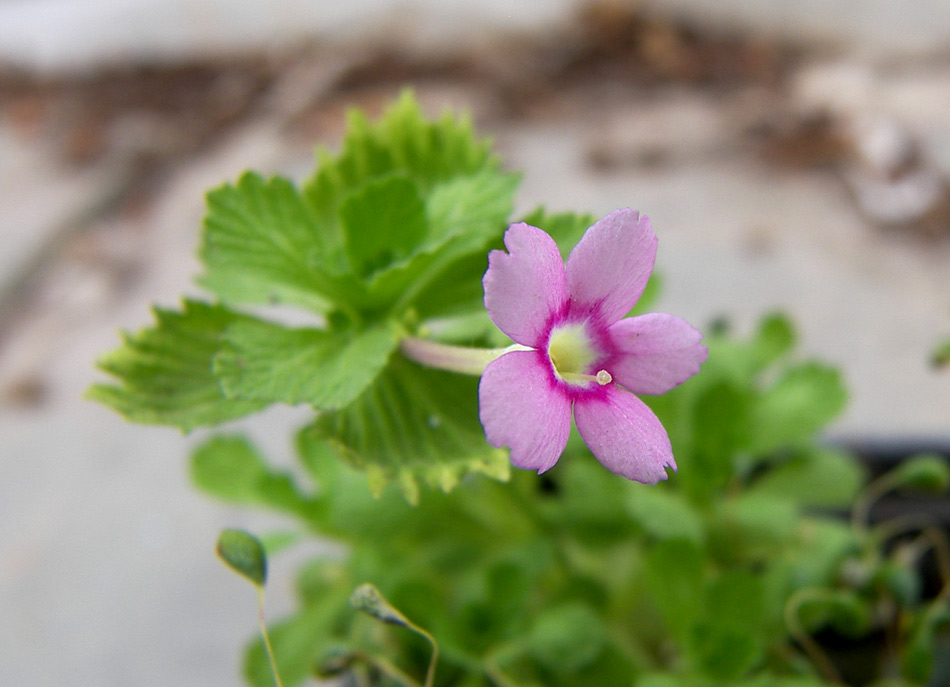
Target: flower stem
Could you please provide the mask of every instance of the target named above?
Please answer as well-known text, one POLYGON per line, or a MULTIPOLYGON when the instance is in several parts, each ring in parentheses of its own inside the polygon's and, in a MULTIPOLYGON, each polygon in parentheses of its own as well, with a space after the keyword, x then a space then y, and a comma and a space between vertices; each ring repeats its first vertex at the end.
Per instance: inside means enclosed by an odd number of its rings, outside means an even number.
POLYGON ((260 627, 265 649, 273 675, 276 687, 283 687, 276 663, 274 654, 267 629, 266 622, 264 616, 264 596, 263 587, 257 586, 258 598, 258 614, 260 627))
POLYGON ((414 337, 407 337, 400 342, 400 349, 404 356, 422 365, 447 371, 478 376, 482 374, 489 363, 509 352, 523 350, 534 350, 526 346, 516 344, 503 348, 483 349, 451 345, 414 337))

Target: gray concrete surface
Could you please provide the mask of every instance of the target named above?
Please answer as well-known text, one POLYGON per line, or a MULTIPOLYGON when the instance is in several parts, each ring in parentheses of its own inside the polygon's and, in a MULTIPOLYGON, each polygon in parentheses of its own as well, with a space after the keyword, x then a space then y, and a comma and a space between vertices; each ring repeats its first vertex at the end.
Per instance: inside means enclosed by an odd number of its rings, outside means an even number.
MULTIPOLYGON (((117 344, 116 329, 135 329, 149 322, 149 304, 173 305, 183 292, 198 293, 192 282, 203 191, 248 168, 299 175, 309 164, 308 144, 289 135, 279 115, 266 111, 250 118, 210 148, 180 163, 144 209, 115 216, 95 213, 122 179, 123 168, 96 164, 77 175, 42 142, 23 138, 11 124, 0 121, 0 279, 5 295, 31 270, 42 269, 19 308, 5 310, 0 356, 0 685, 239 685, 236 669, 241 643, 255 632, 253 593, 214 559, 212 544, 222 526, 279 527, 280 521, 211 503, 188 487, 183 460, 192 441, 170 430, 129 426, 108 411, 80 400, 84 389, 97 377, 90 362, 117 344), (69 250, 54 250, 73 227, 69 250)), ((950 377, 926 366, 931 345, 950 334, 950 243, 875 227, 856 205, 846 184, 827 172, 770 167, 739 143, 741 124, 762 99, 754 92, 726 99, 672 87, 650 99, 615 98, 491 128, 506 163, 525 172, 518 205, 603 212, 629 205, 649 214, 660 238, 659 263, 667 287, 659 307, 701 324, 724 313, 747 330, 761 313, 781 308, 792 314, 801 330, 803 351, 844 366, 852 394, 851 406, 834 430, 845 435, 950 436, 950 377), (619 155, 619 165, 597 170, 590 157, 606 148, 619 155), (639 163, 645 157, 665 159, 659 166, 639 163)), ((861 21, 875 29, 858 40, 845 28, 838 33, 850 47, 836 58, 823 57, 801 67, 795 82, 800 106, 829 105, 850 122, 868 114, 901 124, 944 172, 950 169, 950 64, 936 55, 895 67, 867 50, 888 27, 890 2, 867 0, 861 21)), ((160 16, 179 22, 184 15, 143 3, 157 23, 135 53, 136 22, 102 23, 118 5, 91 2, 110 41, 88 40, 70 30, 80 6, 66 1, 0 1, 0 54, 26 56, 34 64, 82 69, 102 58, 97 49, 173 59, 191 53, 192 35, 176 43, 159 30, 160 16)), ((276 409, 246 424, 279 461, 290 461, 286 430, 301 420, 297 409, 276 409)), ((214 22, 195 20, 194 33, 217 32, 233 45, 266 44, 290 29, 265 25, 258 36, 214 22)), ((289 611, 292 562, 278 558, 272 570, 269 616, 289 611)), ((420 93, 431 102, 450 101, 479 113, 487 108, 478 93, 450 85, 420 93)), ((939 37, 947 28, 942 3, 922 3, 905 19, 939 37)), ((775 21, 771 3, 728 5, 748 21, 775 21)), ((386 23, 339 12, 340 21, 363 21, 379 32, 386 23)), ((858 14, 852 1, 835 16, 844 27, 858 14)), ((225 4, 194 3, 214 18, 225 4)), ((526 4, 516 6, 525 26, 532 20, 526 4)), ((813 24, 813 17, 801 16, 791 27, 813 24)))

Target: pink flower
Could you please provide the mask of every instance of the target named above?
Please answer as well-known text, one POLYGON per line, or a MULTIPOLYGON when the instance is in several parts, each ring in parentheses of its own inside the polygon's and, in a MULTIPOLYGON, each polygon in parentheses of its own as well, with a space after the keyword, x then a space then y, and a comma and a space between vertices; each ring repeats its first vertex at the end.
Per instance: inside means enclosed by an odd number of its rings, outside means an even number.
POLYGON ((596 222, 573 249, 565 265, 553 239, 541 229, 522 223, 510 226, 504 237, 506 251, 492 250, 483 282, 486 308, 493 322, 519 346, 488 364, 479 386, 480 418, 490 445, 509 448, 512 462, 517 467, 545 472, 556 463, 568 442, 572 413, 579 433, 597 459, 612 472, 649 485, 667 477, 665 467, 676 469, 669 438, 658 418, 635 394, 663 394, 697 373, 708 354, 698 331, 681 319, 667 314, 650 314, 622 319, 640 298, 654 266, 657 241, 647 218, 632 210, 622 208, 596 222))

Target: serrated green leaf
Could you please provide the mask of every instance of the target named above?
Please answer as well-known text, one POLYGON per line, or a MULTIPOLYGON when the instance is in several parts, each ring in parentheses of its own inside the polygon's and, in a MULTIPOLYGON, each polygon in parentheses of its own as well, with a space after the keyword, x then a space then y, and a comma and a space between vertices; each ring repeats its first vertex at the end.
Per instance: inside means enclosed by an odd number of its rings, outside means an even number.
POLYGON ((176 426, 185 431, 234 419, 262 409, 267 404, 259 400, 235 399, 226 397, 212 371, 212 359, 218 351, 222 334, 229 326, 246 319, 220 306, 186 300, 181 312, 155 308, 154 312, 157 324, 133 334, 125 334, 123 346, 98 361, 99 368, 117 378, 118 384, 96 384, 89 389, 87 397, 111 407, 129 420, 135 422, 176 426))
POLYGON ((347 197, 340 207, 344 244, 350 264, 356 274, 364 278, 408 257, 424 239, 428 231, 428 223, 424 203, 413 181, 403 176, 390 176, 368 182, 357 192, 347 197))
POLYGON ((287 180, 277 177, 267 180, 254 173, 245 173, 235 185, 225 185, 208 193, 200 255, 207 270, 199 281, 225 301, 249 303, 288 303, 326 313, 341 303, 347 302, 348 293, 337 277, 346 270, 341 256, 322 226, 313 215, 294 186, 287 180))
POLYGON ((750 433, 750 451, 764 453, 780 448, 797 445, 810 438, 843 410, 847 399, 847 394, 839 372, 835 369, 815 362, 795 366, 785 371, 778 381, 765 391, 752 407, 749 423, 750 433))
POLYGON ((519 177, 486 170, 470 176, 457 178, 435 185, 426 199, 429 234, 410 258, 376 274, 368 284, 367 305, 379 308, 395 301, 399 311, 413 305, 420 317, 426 318, 450 308, 456 310, 483 309, 480 278, 486 269, 488 246, 502 235, 519 177))
POLYGON ((396 173, 406 174, 417 184, 421 193, 426 197, 434 184, 458 176, 471 175, 483 169, 497 169, 499 162, 491 155, 489 143, 475 139, 470 120, 446 114, 436 121, 427 121, 411 92, 406 91, 378 122, 372 123, 361 112, 354 110, 348 114, 347 129, 341 150, 336 157, 322 149, 317 152, 318 170, 304 185, 304 195, 321 226, 333 240, 342 246, 342 233, 339 216, 339 208, 346 198, 369 180, 396 173))
POLYGON ((216 548, 216 552, 219 556, 230 568, 250 581, 257 587, 262 587, 266 583, 267 571, 267 558, 263 547, 259 540, 248 532, 241 530, 226 529, 220 533, 216 548))
POLYGON ((478 420, 477 379, 422 367, 397 356, 363 395, 343 410, 321 414, 311 426, 315 436, 324 439, 342 458, 367 471, 371 486, 377 492, 394 479, 410 502, 417 501, 419 482, 449 492, 467 473, 482 473, 500 480, 508 479, 509 464, 506 452, 488 445, 478 420))
POLYGON ((214 372, 228 397, 292 404, 307 403, 321 410, 341 409, 362 393, 383 369, 397 342, 392 329, 384 324, 371 327, 361 332, 329 331, 307 328, 293 329, 258 320, 244 320, 227 329, 223 337, 221 351, 214 358, 214 372))

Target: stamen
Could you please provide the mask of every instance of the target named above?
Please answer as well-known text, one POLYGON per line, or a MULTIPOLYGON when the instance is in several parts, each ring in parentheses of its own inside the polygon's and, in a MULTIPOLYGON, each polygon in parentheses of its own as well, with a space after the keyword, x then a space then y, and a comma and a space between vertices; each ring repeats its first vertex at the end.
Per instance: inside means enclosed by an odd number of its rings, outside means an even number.
POLYGON ((612 375, 606 370, 602 369, 596 373, 596 380, 601 386, 606 385, 612 382, 612 375))

